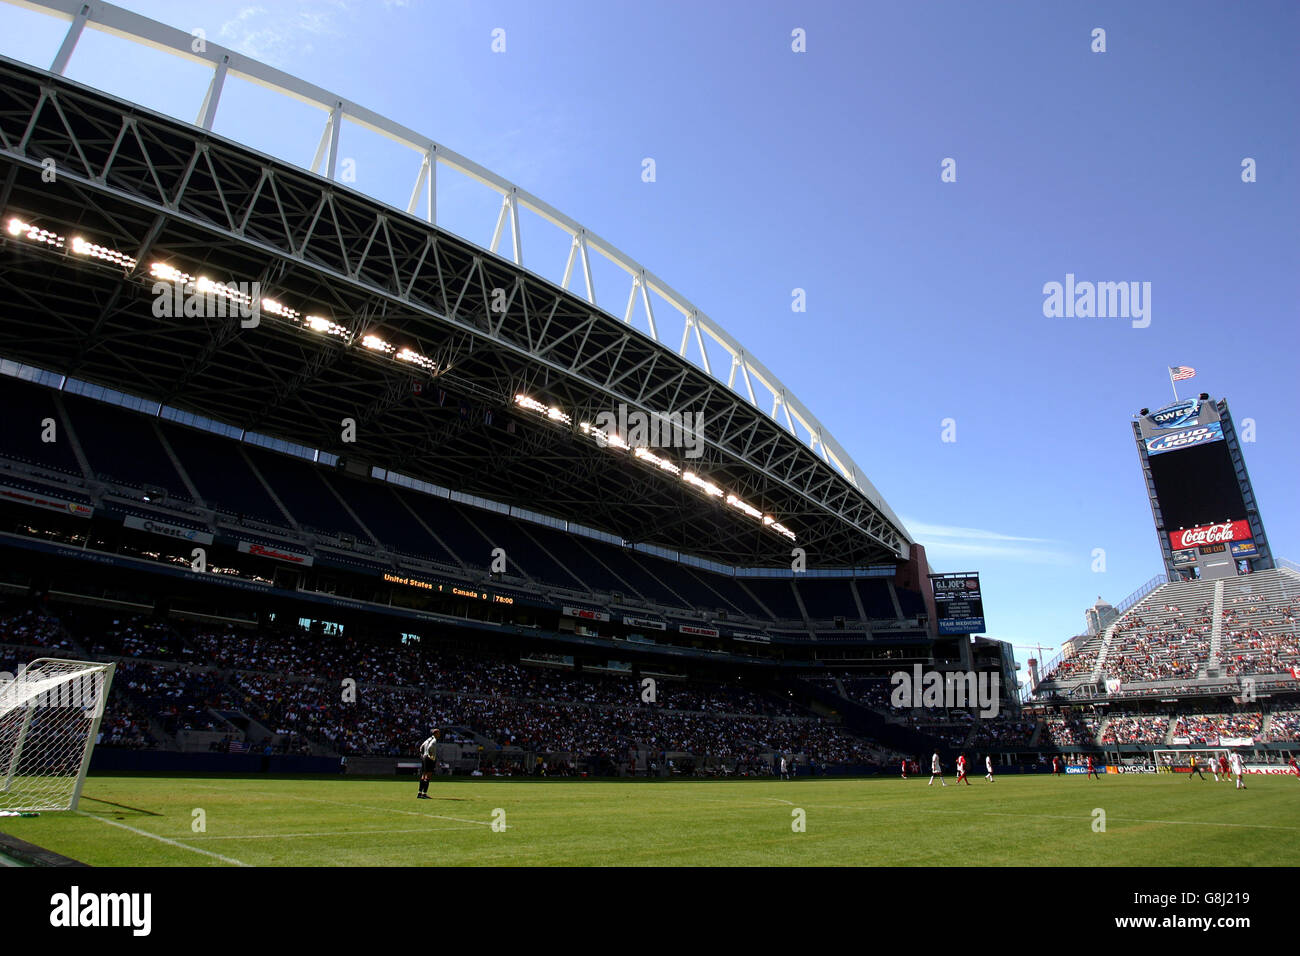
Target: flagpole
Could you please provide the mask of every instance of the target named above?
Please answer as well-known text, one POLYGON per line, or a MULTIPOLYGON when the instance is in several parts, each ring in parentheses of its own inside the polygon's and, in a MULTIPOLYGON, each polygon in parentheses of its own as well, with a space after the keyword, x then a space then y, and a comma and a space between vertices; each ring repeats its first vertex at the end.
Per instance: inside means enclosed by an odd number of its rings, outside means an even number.
POLYGON ((1175 381, 1173 375, 1173 369, 1167 366, 1167 370, 1173 391, 1175 403, 1179 400, 1175 381))

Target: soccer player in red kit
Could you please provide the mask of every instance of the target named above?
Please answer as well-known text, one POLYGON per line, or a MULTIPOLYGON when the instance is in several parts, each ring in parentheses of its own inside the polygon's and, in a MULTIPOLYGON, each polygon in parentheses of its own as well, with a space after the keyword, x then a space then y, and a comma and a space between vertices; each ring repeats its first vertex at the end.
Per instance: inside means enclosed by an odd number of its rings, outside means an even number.
POLYGON ((971 786, 966 776, 966 759, 964 754, 960 754, 957 761, 957 783, 965 782, 967 786, 971 786))
POLYGON ((1101 779, 1095 768, 1093 755, 1088 755, 1086 760, 1087 766, 1087 776, 1094 777, 1099 780, 1101 779))
POLYGON ((907 778, 908 762, 905 758, 901 762, 901 773, 902 779, 906 780, 907 778))
POLYGON ((1053 756, 1052 761, 1052 771, 1053 775, 1060 775, 1061 771, 1060 760, 1059 756, 1053 756))

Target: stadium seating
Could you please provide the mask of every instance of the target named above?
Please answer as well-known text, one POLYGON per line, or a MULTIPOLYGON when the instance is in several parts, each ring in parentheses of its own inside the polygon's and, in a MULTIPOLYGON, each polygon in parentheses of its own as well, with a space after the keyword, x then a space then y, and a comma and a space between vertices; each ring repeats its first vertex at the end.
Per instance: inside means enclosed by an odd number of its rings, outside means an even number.
POLYGON ((310 634, 295 628, 275 631, 164 622, 82 609, 62 617, 19 610, 0 617, 0 644, 32 645, 28 657, 47 645, 118 661, 119 669, 103 743, 107 746, 168 746, 150 735, 151 726, 167 739, 184 731, 224 732, 227 718, 243 716, 249 727, 275 736, 265 742, 278 752, 330 751, 347 754, 409 755, 431 726, 468 727, 484 746, 621 759, 635 751, 683 752, 736 764, 776 751, 804 755, 822 765, 859 764, 877 760, 882 750, 780 697, 726 685, 659 680, 657 700, 648 704, 630 678, 532 666, 485 654, 310 634), (357 682, 356 700, 345 700, 339 690, 345 677, 357 682))
POLYGON ((1100 742, 1104 744, 1165 744, 1168 733, 1171 719, 1164 715, 1134 715, 1116 714, 1109 717, 1100 742))
MULTIPOLYGON (((163 521, 198 532, 231 530, 248 542, 313 552, 318 547, 336 549, 322 560, 378 574, 388 569, 393 553, 447 567, 486 572, 497 547, 506 550, 507 579, 571 595, 589 595, 602 606, 621 594, 624 604, 689 612, 693 621, 716 612, 762 624, 790 622, 796 639, 807 640, 806 625, 843 617, 851 630, 863 621, 895 622, 894 588, 881 578, 738 577, 691 566, 641 551, 514 517, 483 501, 471 504, 354 475, 295 455, 287 446, 276 450, 199 427, 202 423, 170 412, 164 417, 104 401, 87 394, 57 393, 46 386, 0 376, 0 396, 31 411, 31 415, 7 417, 0 427, 0 470, 8 461, 69 476, 53 493, 67 500, 92 503, 82 486, 96 481, 115 513, 163 521), (39 423, 48 417, 61 424, 60 401, 73 425, 68 439, 49 444, 39 441, 39 423), (145 489, 166 491, 166 508, 146 498, 145 489), (73 449, 76 442, 83 450, 90 473, 85 477, 73 449)), ((11 466, 3 479, 16 488, 50 494, 38 473, 19 473, 11 466)), ((896 595, 908 619, 924 612, 920 595, 901 590, 896 595)))
POLYGON ((0 418, 0 450, 6 456, 22 462, 53 471, 78 476, 83 474, 69 440, 62 440, 62 419, 54 402, 54 393, 47 387, 17 380, 5 375, 0 375, 0 403, 6 411, 0 418), (55 422, 54 442, 46 442, 42 440, 46 419, 55 422))
POLYGON ((160 423, 161 431, 199 493, 210 507, 234 516, 245 516, 277 526, 287 526, 287 520, 243 457, 244 446, 235 440, 167 423, 160 423))

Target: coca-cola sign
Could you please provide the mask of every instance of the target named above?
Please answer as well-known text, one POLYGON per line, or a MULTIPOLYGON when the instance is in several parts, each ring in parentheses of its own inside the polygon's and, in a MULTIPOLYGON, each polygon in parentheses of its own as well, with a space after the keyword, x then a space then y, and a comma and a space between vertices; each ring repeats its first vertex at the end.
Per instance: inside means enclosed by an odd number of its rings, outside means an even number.
POLYGON ((1179 530, 1170 534, 1171 547, 1175 550, 1219 544, 1248 539, 1253 537, 1247 521, 1240 520, 1179 530))

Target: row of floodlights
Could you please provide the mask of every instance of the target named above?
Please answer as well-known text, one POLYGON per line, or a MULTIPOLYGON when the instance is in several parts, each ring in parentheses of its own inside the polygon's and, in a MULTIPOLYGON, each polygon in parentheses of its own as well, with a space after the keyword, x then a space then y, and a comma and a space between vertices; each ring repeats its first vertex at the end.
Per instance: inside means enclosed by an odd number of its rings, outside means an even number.
MULTIPOLYGON (((727 505, 761 522, 767 527, 793 541, 796 535, 781 523, 733 494, 726 493, 715 484, 640 446, 634 448, 617 435, 583 422, 580 427, 583 433, 602 446, 630 452, 646 464, 673 475, 711 498, 724 500, 727 505)), ((5 226, 9 235, 113 264, 129 271, 137 266, 137 259, 77 236, 68 238, 12 216, 5 226)), ((254 308, 254 299, 237 284, 228 284, 189 274, 167 263, 150 263, 149 274, 156 280, 183 284, 204 295, 224 297, 243 309, 254 308)), ((306 315, 269 297, 260 298, 260 310, 310 331, 352 342, 356 337, 343 326, 327 318, 311 314, 306 315)), ((360 346, 436 374, 437 362, 407 347, 398 347, 374 332, 361 335, 360 346)), ((564 426, 572 426, 572 417, 557 408, 521 394, 514 398, 518 406, 564 426)))
MULTIPOLYGON (((642 462, 672 475, 711 498, 723 501, 729 506, 761 522, 766 527, 792 541, 796 540, 795 534, 771 515, 766 514, 734 494, 726 492, 716 484, 689 470, 684 470, 667 458, 641 446, 633 447, 619 435, 583 421, 579 426, 581 432, 599 446, 629 452, 642 462)), ((572 426, 572 417, 560 409, 523 394, 516 394, 514 403, 520 408, 536 414, 554 423, 566 426, 572 426)))
MULTIPOLYGON (((136 269, 137 259, 76 236, 69 238, 11 216, 5 226, 7 234, 113 264, 128 271, 136 269)), ((246 310, 254 308, 254 299, 237 284, 220 283, 203 276, 194 276, 166 263, 154 262, 149 267, 149 274, 156 280, 184 284, 200 294, 221 297, 246 310)), ((330 319, 310 314, 306 315, 271 298, 262 297, 260 301, 261 312, 273 315, 313 332, 338 338, 351 343, 355 336, 345 327, 330 319)), ((367 333, 360 337, 360 346, 435 374, 439 369, 436 361, 408 347, 394 345, 375 333, 367 333)))

